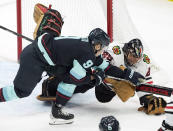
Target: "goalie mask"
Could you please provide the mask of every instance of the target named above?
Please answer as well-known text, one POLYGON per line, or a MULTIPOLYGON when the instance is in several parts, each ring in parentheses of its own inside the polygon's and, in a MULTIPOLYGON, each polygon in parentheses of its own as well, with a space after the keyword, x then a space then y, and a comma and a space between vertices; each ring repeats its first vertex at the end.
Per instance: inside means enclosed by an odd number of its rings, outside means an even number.
POLYGON ((94 50, 96 54, 98 50, 99 51, 103 49, 104 47, 108 46, 110 42, 110 38, 109 37, 102 29, 98 28, 94 29, 90 32, 90 33, 88 37, 89 41, 93 47, 94 47, 100 44, 101 45, 100 48, 101 49, 95 50, 95 47, 94 50))
POLYGON ((138 39, 133 39, 127 43, 125 43, 124 47, 122 49, 124 53, 125 59, 125 63, 128 65, 126 66, 131 66, 135 64, 142 58, 143 54, 143 47, 142 42, 138 39))
POLYGON ((115 117, 113 116, 105 116, 107 117, 103 117, 100 122, 99 127, 100 131, 119 131, 119 123, 115 117))

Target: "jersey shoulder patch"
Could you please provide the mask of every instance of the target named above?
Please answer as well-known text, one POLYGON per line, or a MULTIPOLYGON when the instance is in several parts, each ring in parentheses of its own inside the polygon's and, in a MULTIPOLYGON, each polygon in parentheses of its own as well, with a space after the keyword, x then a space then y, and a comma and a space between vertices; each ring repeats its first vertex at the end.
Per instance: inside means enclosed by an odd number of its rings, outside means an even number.
POLYGON ((150 64, 150 58, 147 56, 149 55, 143 54, 143 61, 148 64, 150 64))
POLYGON ((118 46, 113 46, 113 48, 112 49, 114 54, 119 55, 121 54, 120 46, 116 45, 118 46))

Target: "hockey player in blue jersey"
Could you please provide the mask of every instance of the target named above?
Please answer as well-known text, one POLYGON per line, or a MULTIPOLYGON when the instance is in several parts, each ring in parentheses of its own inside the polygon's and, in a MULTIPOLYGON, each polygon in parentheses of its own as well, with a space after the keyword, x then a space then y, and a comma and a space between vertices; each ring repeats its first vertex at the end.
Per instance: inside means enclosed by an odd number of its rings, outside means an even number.
MULTIPOLYGON (((54 37, 50 31, 44 33, 40 36, 31 44, 26 47, 21 54, 20 61, 20 66, 17 74, 13 82, 13 86, 7 86, 0 89, 0 100, 1 102, 29 96, 35 87, 37 83, 41 80, 41 76, 44 71, 50 72, 53 70, 54 75, 59 78, 59 82, 57 86, 56 95, 56 101, 52 104, 51 119, 50 124, 60 124, 69 123, 73 122, 74 116, 73 114, 63 112, 62 107, 69 101, 73 94, 77 86, 79 87, 85 85, 85 84, 92 85, 92 87, 97 86, 102 83, 102 81, 105 77, 104 72, 109 68, 115 68, 114 73, 120 76, 124 74, 124 71, 117 72, 116 69, 121 70, 117 67, 112 67, 108 61, 102 59, 101 54, 104 48, 109 45, 109 37, 101 28, 97 28, 92 30, 87 38, 69 37, 54 37), (94 73, 91 72, 93 67, 95 71, 94 73)), ((136 81, 139 76, 130 77, 136 81)), ((131 75, 126 73, 125 71, 125 75, 131 75)))
POLYGON ((109 44, 109 38, 107 34, 100 28, 95 28, 97 29, 92 30, 88 38, 70 37, 55 37, 49 32, 49 33, 45 31, 41 36, 37 37, 35 41, 24 49, 21 54, 20 61, 20 66, 12 86, 7 86, 0 89, 0 100, 1 102, 29 96, 35 87, 37 83, 41 80, 42 73, 45 71, 49 71, 53 68, 56 69, 55 75, 60 78, 61 82, 57 85, 56 101, 52 107, 51 117, 53 121, 49 124, 56 124, 56 120, 60 118, 60 122, 64 123, 68 123, 73 121, 74 116, 73 114, 63 113, 62 108, 72 96, 75 89, 77 85, 83 85, 81 84, 91 83, 95 85, 99 85, 104 77, 104 71, 110 63, 103 60, 101 57, 97 58, 102 52, 102 49, 109 44), (100 69, 95 74, 91 75, 90 70, 93 66, 100 69))
MULTIPOLYGON (((48 9, 44 16, 39 24, 36 33, 36 38, 33 43, 25 47, 22 52, 20 58, 20 64, 19 69, 15 78, 13 82, 13 85, 0 88, 0 102, 4 102, 29 96, 33 90, 40 81, 42 77, 42 73, 45 71, 56 76, 59 81, 56 87, 56 99, 53 103, 50 117, 51 119, 50 124, 60 124, 69 123, 73 122, 74 116, 75 115, 63 112, 63 108, 70 99, 75 92, 77 87, 83 88, 83 85, 91 85, 94 87, 100 85, 105 77, 105 73, 108 68, 115 68, 114 71, 118 76, 126 74, 126 76, 131 75, 126 72, 120 71, 121 72, 116 71, 121 69, 116 67, 112 67, 108 61, 104 60, 101 56, 104 48, 109 45, 110 39, 108 35, 100 28, 93 29, 86 38, 74 37, 63 37, 59 36, 60 34, 63 21, 60 15, 57 11, 48 9)), ((134 80, 132 81, 137 81, 137 77, 133 77, 129 78, 134 80)))

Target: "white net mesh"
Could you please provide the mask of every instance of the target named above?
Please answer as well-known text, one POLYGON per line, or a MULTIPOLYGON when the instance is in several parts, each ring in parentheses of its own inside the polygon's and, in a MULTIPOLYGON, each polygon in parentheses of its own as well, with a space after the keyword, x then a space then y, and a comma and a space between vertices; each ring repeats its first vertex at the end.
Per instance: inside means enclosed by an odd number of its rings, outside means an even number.
MULTIPOLYGON (((62 34, 60 35, 69 36, 87 36, 92 29, 98 27, 99 27, 107 31, 107 0, 54 0, 22 0, 22 34, 27 36, 33 39, 33 35, 34 29, 36 25, 33 19, 33 13, 35 4, 40 3, 46 6, 52 5, 52 8, 58 10, 61 14, 64 19, 64 24, 62 28, 62 34)), ((155 70, 159 70, 159 68, 155 63, 151 57, 149 49, 147 45, 138 32, 131 18, 130 17, 127 9, 124 0, 113 0, 113 36, 114 42, 120 43, 124 43, 129 41, 134 38, 139 38, 143 41, 144 49, 145 53, 149 55, 153 63, 152 68, 155 72, 155 70)), ((28 42, 24 40, 23 41, 23 47, 28 44, 28 42)))
MULTIPOLYGON (((25 35, 33 39, 33 35, 34 29, 36 25, 33 18, 33 13, 35 4, 40 3, 46 6, 52 5, 52 9, 55 9, 59 11, 64 19, 64 24, 62 28, 62 34, 60 35, 67 36, 87 36, 92 29, 98 27, 102 28, 106 31, 107 30, 106 17, 106 0, 57 0, 22 0, 22 31, 23 35, 25 35)), ((23 41, 24 44, 28 43, 27 41, 23 41)))
POLYGON ((114 0, 113 3, 113 31, 114 41, 120 43, 124 43, 129 41, 134 38, 139 38, 140 36, 135 27, 133 24, 132 20, 129 15, 124 0, 114 0))
POLYGON ((160 68, 155 62, 152 57, 149 49, 146 42, 145 41, 139 33, 136 28, 129 14, 127 9, 126 4, 124 1, 125 0, 113 0, 113 36, 114 42, 121 43, 125 43, 131 40, 131 39, 138 38, 142 41, 144 48, 144 53, 148 55, 149 56, 152 63, 152 64, 151 68, 153 73, 160 70, 160 68))

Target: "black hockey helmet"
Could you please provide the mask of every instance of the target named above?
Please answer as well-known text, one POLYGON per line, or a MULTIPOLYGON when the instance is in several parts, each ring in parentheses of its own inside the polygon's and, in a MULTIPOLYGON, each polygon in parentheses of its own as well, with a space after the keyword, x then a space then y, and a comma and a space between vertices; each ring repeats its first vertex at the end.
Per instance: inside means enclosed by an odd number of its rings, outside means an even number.
POLYGON ((138 39, 133 39, 127 43, 126 42, 123 48, 122 49, 123 51, 127 56, 130 52, 134 57, 139 58, 143 55, 143 47, 142 42, 138 39))
POLYGON ((105 116, 107 117, 103 117, 100 122, 99 125, 99 127, 100 131, 119 131, 119 123, 115 117, 113 116, 105 116))
POLYGON ((94 46, 96 44, 100 43, 102 47, 102 48, 109 45, 110 41, 110 38, 107 33, 105 33, 102 29, 98 28, 94 28, 96 29, 93 29, 90 33, 88 37, 90 43, 94 46))

